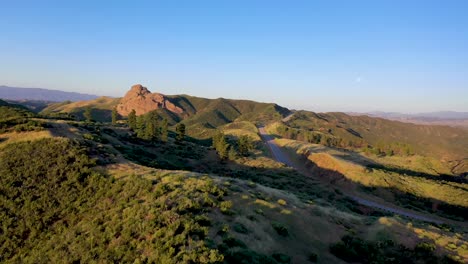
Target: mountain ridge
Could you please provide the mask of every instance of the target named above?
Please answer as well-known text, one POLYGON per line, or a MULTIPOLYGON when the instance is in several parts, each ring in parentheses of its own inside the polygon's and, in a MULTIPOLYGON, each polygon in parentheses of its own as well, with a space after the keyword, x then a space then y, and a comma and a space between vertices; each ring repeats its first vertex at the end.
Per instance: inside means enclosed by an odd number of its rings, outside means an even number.
POLYGON ((30 88, 14 87, 10 86, 0 85, 0 98, 4 99, 13 100, 27 100, 50 101, 54 102, 69 101, 74 101, 91 100, 99 97, 95 95, 73 92, 69 92, 58 90, 49 89, 41 88, 30 88))

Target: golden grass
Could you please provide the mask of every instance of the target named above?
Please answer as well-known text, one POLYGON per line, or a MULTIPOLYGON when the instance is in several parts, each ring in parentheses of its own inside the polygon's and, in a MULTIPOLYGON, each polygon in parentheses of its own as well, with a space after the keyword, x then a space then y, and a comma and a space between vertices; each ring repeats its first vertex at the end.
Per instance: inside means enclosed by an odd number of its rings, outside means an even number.
POLYGON ((41 131, 19 132, 15 132, 0 134, 0 147, 2 147, 8 144, 13 143, 24 141, 31 141, 40 139, 44 138, 48 138, 52 137, 52 135, 49 131, 45 130, 41 131))
POLYGON ((51 110, 57 112, 73 112, 77 109, 84 108, 89 106, 94 108, 111 110, 114 107, 120 102, 120 98, 100 97, 98 98, 93 100, 73 102, 68 104, 59 103, 57 104, 53 104, 45 109, 43 111, 47 111, 51 110))

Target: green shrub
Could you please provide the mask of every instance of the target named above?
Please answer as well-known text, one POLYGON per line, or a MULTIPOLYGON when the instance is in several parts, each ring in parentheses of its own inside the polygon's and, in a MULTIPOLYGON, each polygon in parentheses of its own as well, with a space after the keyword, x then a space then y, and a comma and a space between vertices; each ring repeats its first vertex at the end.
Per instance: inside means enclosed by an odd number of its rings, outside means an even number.
POLYGON ((267 256, 248 249, 242 249, 238 250, 225 252, 225 262, 231 264, 276 264, 277 262, 273 259, 272 258, 267 256))
MULTIPOLYGON (((215 201, 222 196, 222 192, 210 179, 202 178, 175 177, 165 182, 147 180, 136 176, 116 181, 93 171, 94 161, 88 157, 86 150, 76 142, 62 139, 42 139, 38 141, 9 144, 0 150, 0 217, 3 229, 0 235, 0 262, 28 263, 71 263, 75 262, 130 263, 138 261, 152 263, 164 261, 166 263, 218 263, 223 260, 223 256, 205 243, 210 222, 207 214, 199 209, 200 202, 208 195, 215 201), (145 250, 144 257, 138 249, 145 250)), ((238 242, 226 241, 231 245, 243 246, 238 242)))
POLYGON ((391 240, 386 240, 374 242, 361 239, 357 237, 346 235, 337 243, 330 245, 330 252, 334 255, 348 262, 371 263, 457 263, 446 257, 441 258, 433 254, 435 247, 431 244, 425 243, 421 243, 416 246, 415 249, 410 249, 402 245, 396 244, 391 240))
POLYGON ((282 263, 290 263, 291 261, 291 257, 285 254, 279 253, 274 253, 272 256, 277 262, 282 263))
POLYGON ((245 234, 249 233, 249 231, 243 224, 239 223, 235 223, 233 226, 233 230, 236 232, 240 233, 245 234))
POLYGON ((315 253, 310 253, 308 257, 308 260, 311 262, 316 263, 318 260, 318 255, 315 253))
POLYGON ((276 202, 280 205, 285 206, 287 203, 285 200, 281 199, 280 199, 276 202))
POLYGON ((282 224, 278 222, 272 222, 272 226, 274 229, 280 236, 287 237, 289 236, 289 232, 287 228, 287 227, 282 224))

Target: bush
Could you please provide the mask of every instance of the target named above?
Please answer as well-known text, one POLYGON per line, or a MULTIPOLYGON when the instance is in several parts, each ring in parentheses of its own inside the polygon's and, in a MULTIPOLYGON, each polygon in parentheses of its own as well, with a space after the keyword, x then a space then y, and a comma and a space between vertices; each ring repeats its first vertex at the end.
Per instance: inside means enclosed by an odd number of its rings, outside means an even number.
POLYGON ((427 243, 422 243, 417 245, 414 250, 405 247, 405 246, 396 244, 391 240, 386 240, 374 242, 362 240, 362 239, 348 235, 346 235, 337 243, 330 245, 330 252, 334 255, 348 262, 371 263, 457 263, 454 261, 451 262, 446 256, 441 258, 433 254, 434 246, 427 243))
POLYGON ((276 202, 280 205, 285 206, 287 203, 285 200, 281 199, 280 199, 276 202))
POLYGON ((282 224, 278 222, 272 222, 272 226, 274 229, 280 236, 287 237, 289 236, 289 233, 287 227, 282 224))
POLYGON ((244 225, 240 223, 237 223, 233 225, 233 230, 236 232, 240 233, 245 234, 249 233, 249 231, 244 225))
POLYGON ((232 206, 232 201, 224 201, 220 203, 220 208, 221 212, 226 212, 230 210, 232 206))
MULTIPOLYGON (((207 196, 214 201, 221 197, 223 192, 213 182, 206 178, 173 177, 169 180, 153 182, 139 177, 130 177, 125 180, 116 181, 92 170, 95 162, 88 157, 86 149, 74 141, 48 138, 30 142, 23 142, 7 145, 0 150, 0 220, 3 228, 0 234, 0 262, 29 263, 71 263, 75 262, 130 263, 137 261, 152 263, 164 261, 166 263, 218 263, 224 259, 218 251, 208 247, 205 241, 210 221, 206 213, 211 207, 199 211, 199 205, 207 196), (145 249, 144 257, 138 249, 145 249)), ((227 244, 243 246, 239 242, 227 240, 227 244)))
POLYGON ((285 254, 279 253, 275 253, 272 255, 273 259, 274 259, 280 263, 290 263, 291 261, 291 257, 285 254))
POLYGON ((310 253, 308 257, 308 260, 311 262, 316 263, 318 260, 318 255, 315 253, 310 253))
POLYGON ((240 249, 242 250, 230 251, 225 253, 225 259, 226 263, 233 264, 273 264, 277 263, 275 260, 270 257, 264 255, 248 249, 240 249))

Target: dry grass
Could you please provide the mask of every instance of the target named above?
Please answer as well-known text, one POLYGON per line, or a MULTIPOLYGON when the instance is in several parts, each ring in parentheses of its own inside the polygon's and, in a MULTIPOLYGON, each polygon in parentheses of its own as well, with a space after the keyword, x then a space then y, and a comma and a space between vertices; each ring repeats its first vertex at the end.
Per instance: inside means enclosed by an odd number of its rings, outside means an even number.
POLYGON ((49 131, 45 130, 44 131, 40 131, 20 132, 15 132, 0 134, 0 147, 2 147, 8 144, 13 143, 24 141, 30 141, 37 140, 39 139, 52 137, 52 135, 49 131))

